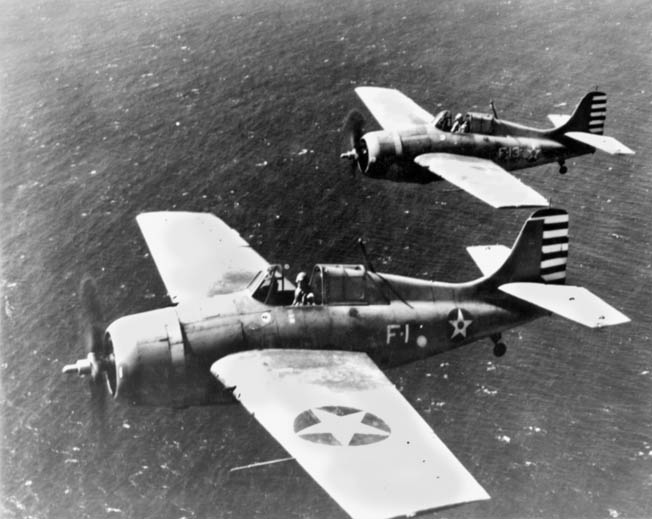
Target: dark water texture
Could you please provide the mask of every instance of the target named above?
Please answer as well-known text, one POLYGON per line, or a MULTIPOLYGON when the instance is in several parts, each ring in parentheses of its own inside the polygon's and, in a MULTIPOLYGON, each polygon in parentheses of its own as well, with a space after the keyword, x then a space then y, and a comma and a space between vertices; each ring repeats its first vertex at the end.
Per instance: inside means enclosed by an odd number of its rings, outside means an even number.
POLYGON ((571 162, 568 175, 561 177, 553 165, 517 174, 571 214, 570 282, 585 285, 627 313, 633 323, 597 332, 551 317, 507 334, 508 355, 496 361, 487 342, 388 372, 390 377, 494 499, 431 515, 451 518, 652 517, 652 393, 651 310, 652 234, 650 227, 652 95, 652 10, 648 0, 589 2, 353 1, 129 1, 5 1, 0 30, 1 67, 2 289, 2 516, 46 518, 345 518, 342 511, 293 461, 230 474, 231 467, 286 455, 239 405, 181 410, 128 408, 109 402, 104 429, 91 415, 85 382, 60 376, 61 366, 80 355, 77 288, 84 272, 95 274, 109 319, 167 304, 164 290, 133 219, 140 211, 171 209, 210 211, 224 218, 271 261, 289 261, 296 270, 317 261, 359 262, 355 239, 362 234, 376 262, 386 271, 458 282, 478 275, 463 247, 474 244, 511 243, 529 211, 496 212, 442 182, 423 187, 349 178, 338 162, 340 123, 355 102, 354 85, 371 84, 398 87, 428 109, 485 109, 491 97, 505 118, 544 126, 547 112, 567 113, 585 92, 597 85, 610 94, 607 131, 638 151, 635 157, 588 156, 571 162))

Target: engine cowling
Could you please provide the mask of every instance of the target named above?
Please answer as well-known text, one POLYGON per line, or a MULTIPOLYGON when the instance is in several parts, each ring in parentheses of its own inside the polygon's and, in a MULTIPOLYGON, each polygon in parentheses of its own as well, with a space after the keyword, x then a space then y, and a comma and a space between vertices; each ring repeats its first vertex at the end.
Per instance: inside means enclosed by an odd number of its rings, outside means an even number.
POLYGON ((403 153, 400 136, 396 132, 382 131, 375 131, 365 134, 361 140, 361 145, 364 152, 358 158, 358 164, 362 173, 371 177, 383 177, 389 164, 393 161, 402 157, 403 153))
POLYGON ((217 382, 210 374, 209 366, 203 365, 201 359, 190 354, 175 308, 165 308, 127 316, 116 320, 106 330, 106 344, 114 359, 114 369, 107 371, 109 387, 114 398, 124 400, 136 405, 176 406, 199 405, 213 403, 219 399, 221 391, 217 382))
POLYGON ((405 181, 428 182, 435 178, 430 175, 422 178, 422 174, 410 170, 415 169, 413 161, 415 156, 433 151, 441 139, 442 134, 431 125, 424 125, 397 131, 389 131, 385 130, 369 132, 362 137, 361 142, 362 153, 358 154, 358 164, 362 173, 370 177, 392 179, 396 174, 390 174, 389 169, 393 164, 397 164, 406 171, 401 172, 395 180, 405 181))

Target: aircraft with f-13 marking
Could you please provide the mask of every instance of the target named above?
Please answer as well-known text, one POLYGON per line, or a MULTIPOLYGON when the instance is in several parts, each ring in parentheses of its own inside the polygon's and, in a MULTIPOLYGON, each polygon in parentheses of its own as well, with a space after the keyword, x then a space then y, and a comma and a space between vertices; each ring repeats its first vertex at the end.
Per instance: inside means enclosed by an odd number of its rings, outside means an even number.
POLYGON ((538 129, 499 119, 492 102, 492 114, 470 112, 456 115, 454 122, 449 111, 445 109, 434 116, 416 104, 412 99, 395 89, 368 86, 355 88, 356 93, 383 129, 364 133, 364 117, 356 110, 349 113, 344 125, 345 152, 341 154, 341 158, 350 160, 353 172, 357 169, 367 176, 398 181, 424 183, 444 179, 495 208, 550 205, 545 198, 507 172, 555 162, 559 163, 561 174, 567 172, 566 159, 590 153, 600 150, 612 154, 634 154, 632 150, 612 137, 603 136, 607 97, 604 92, 594 91, 584 96, 571 115, 548 115, 555 127, 551 129, 538 129))
MULTIPOLYGON (((397 390, 380 369, 426 358, 489 337, 498 356, 505 354, 501 332, 553 313, 593 328, 627 322, 628 318, 586 289, 565 284, 568 247, 568 213, 558 209, 542 209, 529 216, 512 248, 496 245, 468 248, 483 276, 457 285, 377 272, 367 259, 364 264, 316 264, 307 287, 295 287, 283 266, 269 264, 220 219, 208 213, 158 212, 140 214, 136 219, 174 305, 119 318, 104 329, 98 318, 89 323, 88 356, 62 370, 91 377, 92 387, 103 387, 115 398, 136 405, 186 406, 217 403, 227 389, 353 519, 394 518, 490 497, 397 390), (311 304, 296 304, 297 289, 309 291, 311 304)), ((86 296, 87 316, 99 316, 97 300, 86 296)))

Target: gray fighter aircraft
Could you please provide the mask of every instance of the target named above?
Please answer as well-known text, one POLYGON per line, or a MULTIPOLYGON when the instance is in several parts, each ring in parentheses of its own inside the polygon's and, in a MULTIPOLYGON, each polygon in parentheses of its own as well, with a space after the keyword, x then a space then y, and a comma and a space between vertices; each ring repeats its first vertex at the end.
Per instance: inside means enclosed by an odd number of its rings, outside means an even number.
POLYGON ((607 97, 605 93, 596 91, 588 93, 580 102, 571 116, 548 115, 555 127, 551 129, 537 129, 499 119, 494 107, 492 114, 470 112, 464 115, 460 114, 453 120, 449 111, 445 110, 434 116, 397 90, 377 87, 359 87, 354 90, 383 129, 364 133, 364 118, 357 110, 350 113, 345 122, 344 129, 347 151, 340 155, 366 176, 400 181, 423 183, 444 179, 495 208, 550 205, 544 197, 507 172, 554 162, 560 165, 560 173, 566 173, 565 160, 599 150, 612 154, 634 154, 632 150, 613 138, 603 135, 607 97), (399 168, 391 168, 395 163, 399 168))
POLYGON ((553 313, 593 328, 627 322, 628 318, 584 288, 565 284, 568 247, 568 214, 561 209, 541 209, 530 216, 512 248, 496 245, 468 248, 483 274, 476 280, 458 284, 438 282, 376 272, 370 264, 316 264, 308 286, 293 286, 282 266, 270 265, 224 222, 208 213, 158 212, 139 214, 137 221, 174 306, 121 317, 104 330, 93 316, 100 316, 94 297, 85 297, 91 319, 87 357, 63 368, 64 373, 86 375, 118 399, 132 404, 181 406, 217 403, 228 389, 351 517, 358 519, 395 518, 490 497, 403 397, 380 369, 427 358, 484 338, 492 339, 495 355, 505 354, 502 331, 553 313), (296 300, 313 304, 292 304, 296 300))

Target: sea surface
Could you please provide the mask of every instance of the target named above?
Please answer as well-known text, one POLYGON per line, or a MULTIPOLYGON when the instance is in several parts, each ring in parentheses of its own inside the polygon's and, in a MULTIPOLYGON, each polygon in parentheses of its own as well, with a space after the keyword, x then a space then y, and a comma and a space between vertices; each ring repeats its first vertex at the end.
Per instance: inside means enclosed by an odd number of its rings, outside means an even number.
POLYGON ((361 262, 355 240, 363 235, 373 261, 381 271, 459 282, 480 275, 464 250, 467 245, 512 243, 529 210, 495 211, 442 181, 421 187, 352 177, 339 161, 341 120, 358 103, 352 89, 359 84, 397 87, 429 111, 488 111, 491 98, 503 118, 545 127, 547 113, 569 113, 584 94, 597 86, 609 94, 606 131, 638 152, 629 158, 597 154, 570 160, 568 175, 559 175, 555 164, 517 173, 518 177, 571 213, 570 283, 586 286, 632 318, 629 324, 597 331, 552 317, 506 333, 507 355, 496 360, 489 340, 388 372, 389 377, 487 491, 493 499, 426 515, 433 518, 652 518, 652 158, 652 4, 647 0, 492 1, 194 0, 6 0, 0 20, 0 291, 1 468, 0 517, 45 519, 346 518, 336 503, 293 461, 233 472, 233 467, 286 457, 286 453, 239 404, 185 410, 134 408, 108 401, 103 420, 93 413, 86 381, 61 376, 62 366, 82 356, 78 286, 85 273, 95 276, 107 320, 168 304, 164 288, 133 219, 140 211, 173 209, 214 212, 241 233, 265 258, 304 270, 316 262, 361 262))

